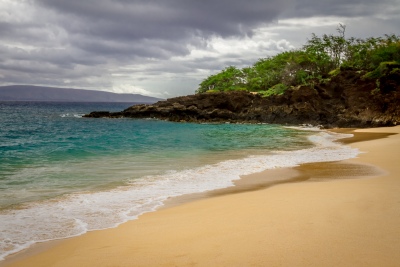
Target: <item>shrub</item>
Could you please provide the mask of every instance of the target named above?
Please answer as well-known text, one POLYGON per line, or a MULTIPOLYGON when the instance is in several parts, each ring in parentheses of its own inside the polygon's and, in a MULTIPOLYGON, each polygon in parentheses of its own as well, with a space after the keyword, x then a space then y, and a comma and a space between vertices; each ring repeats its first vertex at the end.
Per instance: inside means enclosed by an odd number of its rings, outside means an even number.
POLYGON ((391 62, 381 62, 377 68, 371 71, 366 73, 362 78, 365 79, 378 79, 381 77, 391 69, 393 69, 392 67, 399 65, 397 62, 393 62, 393 61, 391 62))
POLYGON ((268 97, 272 95, 280 95, 284 93, 288 88, 289 87, 284 84, 280 83, 281 84, 277 84, 267 90, 263 91, 259 91, 258 93, 262 95, 260 96, 267 97, 268 97))
POLYGON ((341 71, 340 68, 337 68, 333 70, 328 73, 329 75, 329 76, 333 77, 338 75, 340 72, 341 71))

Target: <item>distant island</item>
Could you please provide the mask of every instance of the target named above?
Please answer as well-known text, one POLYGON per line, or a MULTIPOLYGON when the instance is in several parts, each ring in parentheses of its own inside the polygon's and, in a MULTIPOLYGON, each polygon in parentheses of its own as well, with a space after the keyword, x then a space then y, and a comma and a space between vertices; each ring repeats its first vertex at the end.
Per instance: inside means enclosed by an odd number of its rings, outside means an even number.
POLYGON ((12 85, 10 86, 0 86, 0 101, 36 101, 69 102, 120 102, 143 103, 154 103, 162 99, 146 96, 138 94, 120 94, 102 91, 65 88, 46 87, 26 85, 12 85))

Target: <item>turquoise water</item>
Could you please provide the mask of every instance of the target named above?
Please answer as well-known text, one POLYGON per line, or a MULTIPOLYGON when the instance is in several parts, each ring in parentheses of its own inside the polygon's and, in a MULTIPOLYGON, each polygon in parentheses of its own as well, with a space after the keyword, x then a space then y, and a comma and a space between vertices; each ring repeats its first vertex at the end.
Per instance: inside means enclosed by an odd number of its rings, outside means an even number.
POLYGON ((80 116, 94 110, 121 111, 130 105, 119 103, 51 103, 29 102, 0 102, 0 258, 28 246, 32 243, 78 235, 91 230, 113 227, 125 221, 137 218, 140 214, 153 210, 169 197, 230 186, 234 180, 243 175, 277 167, 294 166, 303 162, 337 160, 356 156, 357 151, 331 142, 338 137, 328 133, 263 124, 203 124, 175 123, 155 120, 113 119, 88 119, 80 116))

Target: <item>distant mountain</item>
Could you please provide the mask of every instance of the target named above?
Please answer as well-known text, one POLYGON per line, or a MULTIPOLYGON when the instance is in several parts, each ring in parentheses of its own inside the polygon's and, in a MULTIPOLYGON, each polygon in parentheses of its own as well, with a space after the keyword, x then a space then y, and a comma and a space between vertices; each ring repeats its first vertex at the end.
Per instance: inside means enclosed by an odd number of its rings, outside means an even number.
POLYGON ((120 94, 108 92, 91 90, 46 87, 25 85, 13 85, 11 86, 0 86, 0 101, 50 101, 57 102, 55 101, 64 102, 124 102, 147 103, 154 103, 162 99, 145 96, 138 94, 120 94))

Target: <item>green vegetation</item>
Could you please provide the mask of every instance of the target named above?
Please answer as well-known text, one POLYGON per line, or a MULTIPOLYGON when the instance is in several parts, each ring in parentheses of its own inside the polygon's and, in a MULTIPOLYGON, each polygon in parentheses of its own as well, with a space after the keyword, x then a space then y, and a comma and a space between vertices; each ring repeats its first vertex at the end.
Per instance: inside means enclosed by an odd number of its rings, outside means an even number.
POLYGON ((320 37, 314 34, 301 49, 287 51, 274 56, 260 59, 250 67, 240 69, 234 66, 230 66, 218 73, 207 77, 199 86, 196 93, 237 90, 244 90, 258 93, 264 96, 281 94, 288 88, 301 85, 311 85, 325 81, 339 74, 341 70, 349 69, 366 71, 365 79, 378 79, 389 70, 393 72, 393 68, 387 66, 395 66, 397 72, 400 61, 400 36, 394 35, 386 35, 382 37, 362 39, 350 38, 345 37, 346 25, 339 24, 336 35, 324 35, 320 37))
POLYGON ((392 62, 380 62, 378 66, 374 69, 371 71, 366 73, 363 77, 365 79, 378 79, 384 75, 384 74, 389 72, 391 70, 396 70, 396 68, 392 68, 398 66, 400 65, 400 64, 394 61, 390 61, 392 62))

